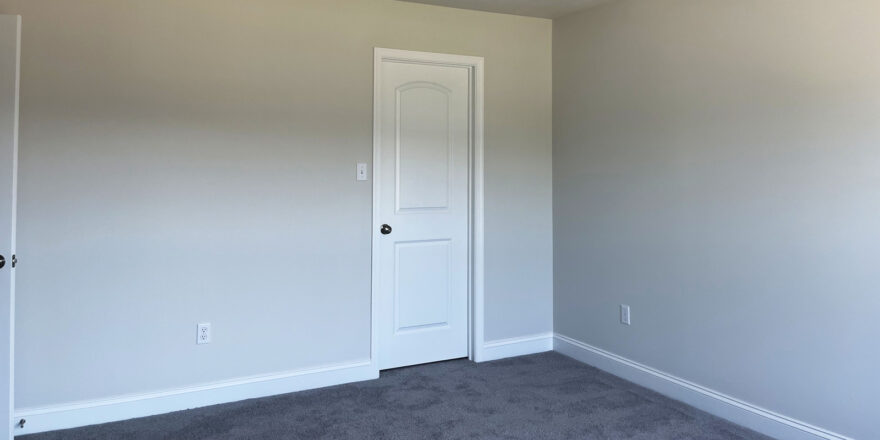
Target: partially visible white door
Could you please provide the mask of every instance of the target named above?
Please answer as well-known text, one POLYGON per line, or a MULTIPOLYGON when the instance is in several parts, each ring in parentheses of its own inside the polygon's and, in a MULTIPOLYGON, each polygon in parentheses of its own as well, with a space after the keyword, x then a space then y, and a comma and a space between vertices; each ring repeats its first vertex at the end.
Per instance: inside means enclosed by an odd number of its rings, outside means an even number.
POLYGON ((15 221, 18 121, 18 95, 21 21, 19 16, 0 15, 0 256, 0 328, 0 413, 6 421, 6 429, 0 430, 0 439, 12 439, 13 397, 13 367, 14 285, 15 221))
POLYGON ((377 67, 377 166, 377 223, 375 229, 377 248, 377 293, 379 297, 379 369, 385 369, 468 356, 469 198, 469 168, 472 82, 469 67, 462 66, 409 62, 383 59, 377 67))

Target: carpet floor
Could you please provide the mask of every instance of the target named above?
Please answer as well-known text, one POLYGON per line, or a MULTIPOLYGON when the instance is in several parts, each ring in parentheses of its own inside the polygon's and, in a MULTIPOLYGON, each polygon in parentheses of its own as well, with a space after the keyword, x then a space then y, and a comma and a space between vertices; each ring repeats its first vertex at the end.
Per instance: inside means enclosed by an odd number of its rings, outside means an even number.
POLYGON ((677 440, 692 439, 707 440, 768 439, 763 436, 556 353, 551 352, 480 364, 458 360, 385 371, 378 380, 343 385, 74 429, 17 437, 22 440, 141 439, 197 440, 208 439, 466 439, 545 440, 580 439, 677 440))

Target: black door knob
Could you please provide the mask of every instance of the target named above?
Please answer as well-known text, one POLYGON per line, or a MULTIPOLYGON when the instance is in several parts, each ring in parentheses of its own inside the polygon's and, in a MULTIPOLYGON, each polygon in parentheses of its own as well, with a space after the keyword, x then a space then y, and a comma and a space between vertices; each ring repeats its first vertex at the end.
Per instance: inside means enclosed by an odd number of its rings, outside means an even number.
POLYGON ((392 231, 392 227, 387 224, 383 224, 380 229, 381 234, 386 235, 390 234, 392 231))
POLYGON ((2 268, 4 267, 6 263, 5 258, 4 256, 0 255, 0 268, 2 268))

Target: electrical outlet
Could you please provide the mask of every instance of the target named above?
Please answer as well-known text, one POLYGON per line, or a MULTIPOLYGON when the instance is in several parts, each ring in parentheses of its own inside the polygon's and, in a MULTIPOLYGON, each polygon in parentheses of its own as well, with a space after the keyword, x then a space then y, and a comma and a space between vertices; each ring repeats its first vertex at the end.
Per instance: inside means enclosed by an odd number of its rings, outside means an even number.
POLYGON ((620 308, 620 320, 621 324, 627 325, 631 325, 631 321, 630 306, 621 303, 620 308))
POLYGON ((211 342, 211 323, 200 323, 197 327, 197 344, 207 344, 211 342))

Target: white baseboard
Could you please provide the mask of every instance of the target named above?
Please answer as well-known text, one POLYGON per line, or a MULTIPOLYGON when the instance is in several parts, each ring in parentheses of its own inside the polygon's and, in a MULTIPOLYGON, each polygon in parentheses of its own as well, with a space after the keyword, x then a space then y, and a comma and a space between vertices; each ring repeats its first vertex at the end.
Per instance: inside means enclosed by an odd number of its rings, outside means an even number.
POLYGON ((475 360, 478 362, 490 361, 505 358, 545 352, 553 350, 553 333, 550 332, 533 335, 485 342, 482 350, 475 360))
POLYGON ((850 438, 768 410, 639 363, 566 336, 556 333, 554 340, 555 351, 675 399, 686 403, 699 409, 774 438, 790 440, 854 440, 850 438))
MULTIPOLYGON (((27 420, 23 429, 15 425, 15 436, 105 423, 236 401, 379 378, 376 366, 371 364, 370 359, 350 363, 265 375, 255 376, 169 390, 39 407, 16 409, 14 423, 21 419, 27 420)), ((487 342, 477 357, 478 362, 488 361, 549 351, 553 350, 553 333, 547 333, 487 342)))
POLYGON ((104 399, 16 410, 14 422, 24 418, 26 422, 24 428, 15 427, 15 435, 21 435, 90 425, 141 417, 206 406, 329 386, 378 378, 378 372, 368 359, 349 363, 264 375, 253 376, 183 388, 104 399))
MULTIPOLYGON (((14 421, 24 418, 27 422, 24 428, 15 427, 15 436, 117 421, 200 407, 378 378, 378 372, 368 359, 351 363, 326 366, 267 375, 254 376, 177 389, 41 407, 17 409, 14 421)), ((482 362, 555 350, 565 355, 686 403, 707 412, 775 438, 797 440, 854 440, 847 437, 748 403, 560 334, 544 333, 535 335, 485 342, 476 361, 482 362)))

